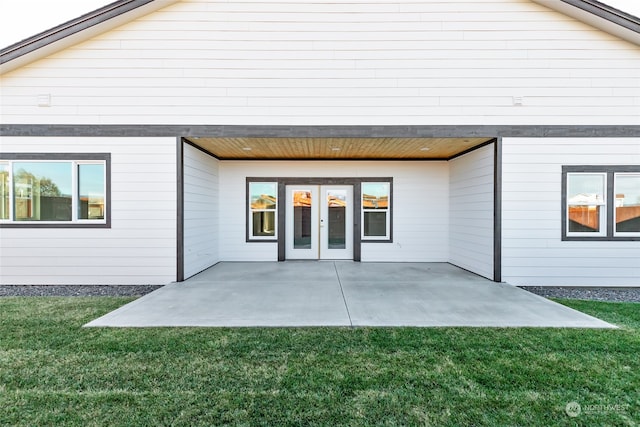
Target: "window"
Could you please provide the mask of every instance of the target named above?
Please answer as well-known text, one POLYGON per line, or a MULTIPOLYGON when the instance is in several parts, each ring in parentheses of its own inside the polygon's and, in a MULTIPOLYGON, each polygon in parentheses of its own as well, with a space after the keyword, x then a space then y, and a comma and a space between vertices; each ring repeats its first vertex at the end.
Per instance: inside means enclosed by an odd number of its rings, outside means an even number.
POLYGON ((605 199, 606 189, 606 174, 600 173, 596 174, 586 173, 569 173, 567 177, 567 203, 568 207, 567 218, 568 233, 576 235, 589 234, 602 235, 606 235, 606 203, 605 199))
POLYGON ((1 154, 0 159, 0 227, 24 227, 89 226, 108 227, 108 177, 110 156, 106 154, 1 154))
MULTIPOLYGON (((385 177, 349 178, 350 177, 332 178, 258 177, 246 177, 245 186, 246 242, 278 242, 279 259, 284 259, 286 241, 285 237, 286 227, 292 220, 300 227, 293 232, 297 238, 295 245, 302 247, 307 245, 312 232, 310 219, 312 202, 309 188, 322 186, 339 185, 352 186, 359 195, 354 195, 353 212, 353 224, 344 224, 344 227, 353 227, 355 235, 353 237, 356 247, 360 242, 375 243, 389 243, 393 241, 393 214, 392 210, 393 190, 393 177, 385 177), (285 201, 288 185, 295 186, 309 186, 296 191, 285 201), (283 206, 294 209, 288 215, 283 206)), ((331 226, 336 215, 340 216, 341 209, 344 205, 338 200, 343 196, 337 193, 330 195, 329 205, 334 211, 328 213, 328 232, 331 240, 337 236, 331 226)), ((329 245, 342 245, 335 238, 329 245)))
POLYGON ((249 233, 248 240, 277 240, 277 193, 278 187, 277 182, 248 182, 248 188, 249 221, 250 223, 248 229, 249 233))
POLYGON ((640 173, 616 173, 614 176, 615 211, 615 227, 614 236, 635 235, 640 236, 640 173))
POLYGON ((562 234, 563 240, 640 240, 640 166, 564 166, 562 175, 563 183, 563 229, 562 234))
POLYGON ((390 202, 391 186, 390 182, 362 182, 361 186, 362 208, 362 240, 390 240, 390 221, 391 223, 390 202))
POLYGON ((9 203, 10 199, 9 176, 9 166, 8 162, 0 162, 0 221, 4 220, 8 220, 10 217, 9 203))

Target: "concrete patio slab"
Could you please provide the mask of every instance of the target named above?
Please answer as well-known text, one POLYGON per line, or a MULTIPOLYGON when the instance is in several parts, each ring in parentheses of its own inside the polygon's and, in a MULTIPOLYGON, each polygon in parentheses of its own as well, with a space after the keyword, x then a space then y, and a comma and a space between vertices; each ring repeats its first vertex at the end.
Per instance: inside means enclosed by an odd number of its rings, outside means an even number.
POLYGON ((144 296, 86 325, 93 327, 145 327, 188 326, 245 327, 256 326, 279 327, 314 326, 405 326, 535 327, 616 328, 608 323, 507 284, 496 283, 446 263, 360 263, 348 261, 298 261, 294 262, 222 262, 182 283, 173 283, 144 296))

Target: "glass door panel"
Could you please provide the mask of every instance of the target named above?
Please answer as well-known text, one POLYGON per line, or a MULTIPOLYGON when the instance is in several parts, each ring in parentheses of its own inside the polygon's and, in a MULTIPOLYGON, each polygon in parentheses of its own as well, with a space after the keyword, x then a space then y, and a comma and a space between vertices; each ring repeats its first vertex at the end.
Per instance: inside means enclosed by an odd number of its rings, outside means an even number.
POLYGON ((312 191, 302 190, 293 190, 293 245, 294 249, 311 249, 312 232, 311 213, 313 205, 312 191))
POLYGON ((353 259, 353 186, 286 185, 287 199, 285 213, 285 259, 353 259))
POLYGON ((328 240, 327 244, 329 249, 346 249, 346 207, 347 191, 343 189, 337 189, 335 190, 327 190, 327 214, 328 240))
POLYGON ((321 186, 322 202, 320 217, 320 259, 353 259, 353 186, 335 186, 321 186))
POLYGON ((286 187, 285 232, 285 245, 286 259, 318 259, 319 255, 318 238, 319 209, 317 201, 318 186, 309 186, 289 185, 286 187))

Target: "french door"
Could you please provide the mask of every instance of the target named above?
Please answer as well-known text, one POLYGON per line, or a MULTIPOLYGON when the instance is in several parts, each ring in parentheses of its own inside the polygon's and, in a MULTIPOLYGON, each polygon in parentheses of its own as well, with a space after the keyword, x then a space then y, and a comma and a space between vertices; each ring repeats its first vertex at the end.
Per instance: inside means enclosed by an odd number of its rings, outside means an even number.
POLYGON ((286 259, 353 259, 353 185, 286 185, 285 232, 285 249, 286 259))

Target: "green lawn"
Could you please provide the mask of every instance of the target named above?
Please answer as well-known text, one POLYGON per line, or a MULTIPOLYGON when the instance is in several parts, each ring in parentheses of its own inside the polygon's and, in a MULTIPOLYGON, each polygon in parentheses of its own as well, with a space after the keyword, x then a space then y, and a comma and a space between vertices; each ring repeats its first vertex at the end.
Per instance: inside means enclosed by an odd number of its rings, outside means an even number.
POLYGON ((538 426, 561 425, 637 425, 640 419, 640 304, 567 301, 563 303, 621 326, 619 330, 434 328, 246 328, 242 329, 194 328, 114 329, 81 328, 83 324, 131 300, 124 298, 0 298, 0 425, 42 426, 47 425, 263 425, 274 426, 297 425, 515 425, 538 426), (568 402, 580 403, 581 414, 570 418, 564 410, 568 402))

